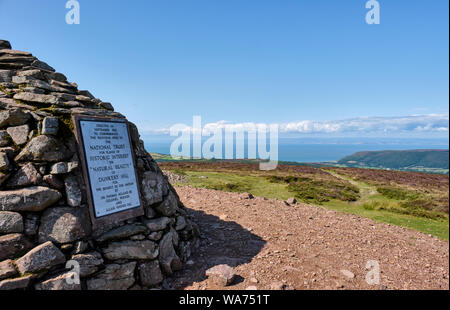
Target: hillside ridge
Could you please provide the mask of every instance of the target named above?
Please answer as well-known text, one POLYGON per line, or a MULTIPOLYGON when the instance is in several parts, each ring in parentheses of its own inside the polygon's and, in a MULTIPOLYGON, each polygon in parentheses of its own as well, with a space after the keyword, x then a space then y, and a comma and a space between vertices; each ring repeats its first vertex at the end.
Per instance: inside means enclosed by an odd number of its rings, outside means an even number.
POLYGON ((352 166, 359 167, 361 166, 368 167, 394 169, 410 169, 423 167, 424 168, 449 169, 449 151, 441 149, 419 149, 417 150, 395 150, 373 151, 368 151, 358 152, 345 157, 338 161, 338 164, 343 164, 352 167, 352 166))

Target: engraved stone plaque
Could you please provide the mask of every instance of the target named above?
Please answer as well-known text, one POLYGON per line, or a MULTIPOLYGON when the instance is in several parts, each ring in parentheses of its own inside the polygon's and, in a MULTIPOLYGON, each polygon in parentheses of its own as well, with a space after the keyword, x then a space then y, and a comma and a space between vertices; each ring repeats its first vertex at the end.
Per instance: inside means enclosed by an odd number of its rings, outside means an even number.
POLYGON ((82 164, 86 182, 88 186, 88 198, 91 209, 91 217, 97 221, 103 218, 108 218, 115 214, 122 214, 110 219, 117 220, 123 220, 143 214, 139 191, 138 180, 136 174, 134 157, 127 122, 119 119, 109 119, 75 116, 74 118, 80 150, 82 157, 82 164))

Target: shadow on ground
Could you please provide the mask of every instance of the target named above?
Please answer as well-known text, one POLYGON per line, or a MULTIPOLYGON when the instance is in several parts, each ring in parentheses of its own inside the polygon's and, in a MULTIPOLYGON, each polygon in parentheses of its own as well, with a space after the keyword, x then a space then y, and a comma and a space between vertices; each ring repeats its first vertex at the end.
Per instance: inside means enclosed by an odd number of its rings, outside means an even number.
MULTIPOLYGON (((206 279, 205 271, 210 268, 217 265, 224 264, 234 267, 248 263, 260 252, 266 243, 262 238, 252 233, 240 225, 232 221, 223 220, 216 216, 200 211, 186 208, 186 210, 193 218, 195 223, 199 226, 201 234, 199 247, 193 251, 189 264, 185 264, 184 269, 176 273, 169 281, 170 287, 174 289, 183 289, 196 283, 206 279)), ((245 279, 237 275, 234 284, 238 284, 245 279)))

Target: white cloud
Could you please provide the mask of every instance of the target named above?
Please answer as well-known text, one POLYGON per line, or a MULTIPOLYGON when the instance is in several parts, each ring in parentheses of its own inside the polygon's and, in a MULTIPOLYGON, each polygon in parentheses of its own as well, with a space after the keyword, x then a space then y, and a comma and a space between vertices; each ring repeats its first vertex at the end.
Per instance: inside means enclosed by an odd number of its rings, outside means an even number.
MULTIPOLYGON (((449 132, 449 115, 428 114, 430 115, 417 115, 398 117, 363 117, 350 119, 329 121, 317 121, 307 120, 285 123, 279 123, 279 132, 287 134, 299 133, 304 134, 359 134, 390 133, 394 134, 409 133, 441 133, 449 132)), ((203 124, 204 132, 210 133, 217 129, 224 129, 227 125, 233 129, 241 129, 248 130, 259 126, 270 125, 250 122, 240 123, 234 123, 222 120, 218 122, 203 124)), ((169 128, 153 130, 140 126, 143 133, 164 134, 169 134, 169 128)), ((186 125, 186 130, 192 130, 192 125, 186 125)))
POLYGON ((369 117, 332 121, 307 121, 293 122, 285 124, 280 124, 280 131, 286 133, 360 133, 389 132, 393 133, 412 132, 444 132, 449 130, 449 120, 448 116, 440 115, 413 115, 415 116, 395 117, 369 117))

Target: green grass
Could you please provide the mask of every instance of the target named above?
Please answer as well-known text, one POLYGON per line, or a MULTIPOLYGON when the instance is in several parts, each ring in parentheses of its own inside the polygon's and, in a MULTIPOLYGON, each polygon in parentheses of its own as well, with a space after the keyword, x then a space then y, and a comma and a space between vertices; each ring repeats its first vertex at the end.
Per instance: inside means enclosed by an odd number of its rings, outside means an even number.
POLYGON ((294 193, 290 192, 287 184, 272 183, 265 178, 252 175, 243 175, 228 173, 206 172, 202 172, 184 171, 184 175, 188 182, 176 185, 190 185, 196 187, 206 188, 226 191, 243 193, 244 192, 249 192, 256 196, 277 199, 286 200, 289 198, 294 196, 294 193))
POLYGON ((366 207, 368 205, 351 203, 340 201, 332 201, 322 205, 326 208, 356 215, 378 221, 408 228, 420 231, 424 233, 433 235, 445 240, 449 241, 449 223, 448 219, 431 219, 423 217, 418 217, 413 215, 403 214, 393 212, 380 209, 371 209, 366 207))
POLYGON ((358 182, 332 171, 327 171, 334 176, 348 182, 350 186, 343 183, 315 180, 310 178, 290 177, 278 177, 256 174, 249 174, 226 172, 200 172, 183 170, 174 172, 183 174, 187 181, 179 186, 185 185, 234 192, 249 192, 256 196, 284 200, 296 196, 309 203, 318 205, 317 200, 321 200, 320 205, 325 208, 356 215, 377 221, 405 227, 436 236, 445 240, 449 240, 449 222, 448 215, 430 210, 425 205, 417 204, 417 199, 408 199, 417 197, 388 188, 380 194, 376 187, 362 182, 358 182), (347 199, 345 195, 335 195, 336 190, 349 190, 350 187, 352 195, 357 195, 357 199, 347 199), (319 192, 327 192, 325 200, 317 196, 319 192))
POLYGON ((420 194, 414 191, 409 191, 401 188, 389 186, 379 186, 378 188, 377 186, 377 191, 384 196, 390 199, 403 200, 413 200, 419 198, 420 194))
POLYGON ((346 201, 355 201, 359 199, 359 188, 347 182, 315 179, 308 177, 300 177, 288 176, 284 177, 280 176, 270 176, 266 178, 273 183, 283 183, 288 184, 288 190, 293 193, 294 193, 295 197, 301 201, 309 203, 311 202, 319 204, 335 199, 346 201))

